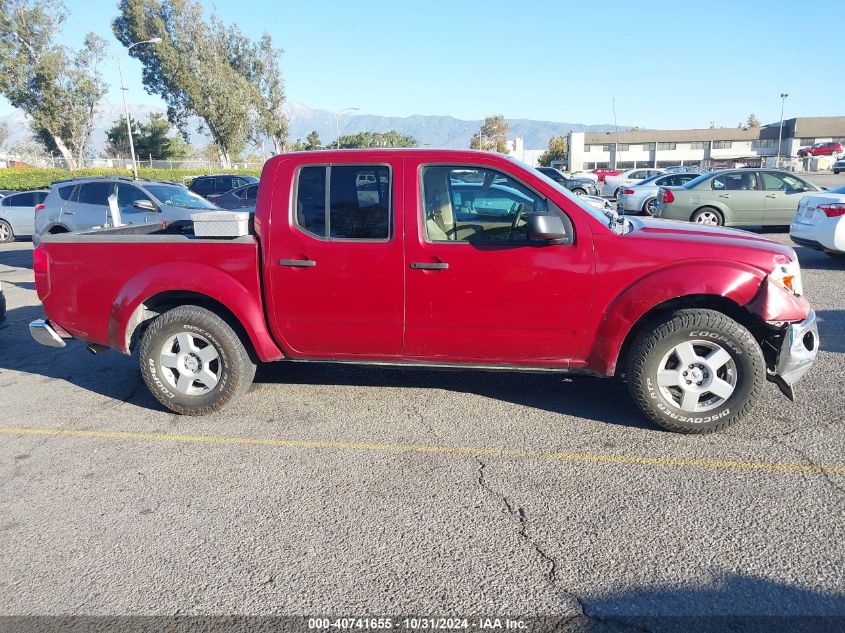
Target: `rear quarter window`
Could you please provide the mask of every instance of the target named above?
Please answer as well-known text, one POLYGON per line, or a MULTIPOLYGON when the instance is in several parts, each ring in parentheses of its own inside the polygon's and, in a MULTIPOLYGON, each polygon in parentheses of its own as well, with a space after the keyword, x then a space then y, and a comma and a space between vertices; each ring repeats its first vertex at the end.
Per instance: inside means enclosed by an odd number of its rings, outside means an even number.
POLYGON ((62 200, 69 200, 76 186, 77 185, 69 185, 65 186, 59 187, 57 189, 59 196, 62 200))

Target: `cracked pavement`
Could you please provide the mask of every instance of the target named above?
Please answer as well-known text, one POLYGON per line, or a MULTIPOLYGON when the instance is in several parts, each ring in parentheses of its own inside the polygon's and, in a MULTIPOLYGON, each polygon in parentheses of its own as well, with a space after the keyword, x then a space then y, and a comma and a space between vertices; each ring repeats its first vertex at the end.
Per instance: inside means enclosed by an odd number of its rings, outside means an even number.
MULTIPOLYGON (((521 457, 442 450, 421 451, 279 446, 134 439, 129 436, 0 435, 0 614, 379 614, 548 616, 555 631, 683 630, 685 619, 706 616, 845 616, 845 478, 844 474, 550 459, 552 453, 845 466, 845 292, 845 266, 821 254, 798 248, 806 291, 820 318, 822 349, 816 366, 798 387, 794 405, 767 384, 764 401, 749 421, 714 436, 688 437, 658 431, 641 418, 618 383, 583 377, 401 370, 330 365, 263 366, 249 395, 228 411, 202 418, 185 418, 162 411, 141 383, 135 360, 108 352, 94 358, 79 343, 62 350, 42 348, 29 339, 26 324, 41 314, 32 284, 30 243, 0 246, 0 277, 9 302, 9 328, 0 331, 0 402, 5 426, 111 433, 210 436, 432 447, 468 447, 526 452, 521 457)), ((787 243, 785 232, 769 235, 787 243)))

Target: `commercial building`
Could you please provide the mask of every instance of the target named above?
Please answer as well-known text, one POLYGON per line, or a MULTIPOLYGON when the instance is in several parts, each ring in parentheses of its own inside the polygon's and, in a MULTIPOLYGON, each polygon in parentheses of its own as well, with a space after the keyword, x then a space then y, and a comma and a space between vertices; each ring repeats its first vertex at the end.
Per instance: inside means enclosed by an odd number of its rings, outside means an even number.
MULTIPOLYGON (((639 167, 665 167, 673 165, 697 165, 707 168, 730 167, 737 165, 772 164, 778 153, 778 141, 780 130, 780 122, 756 128, 719 128, 676 130, 637 130, 612 132, 570 132, 568 136, 568 159, 566 167, 572 171, 587 170, 603 167, 625 169, 639 167)), ((795 157, 799 148, 826 141, 845 141, 845 116, 839 117, 801 117, 784 120, 780 145, 780 157, 795 157)))

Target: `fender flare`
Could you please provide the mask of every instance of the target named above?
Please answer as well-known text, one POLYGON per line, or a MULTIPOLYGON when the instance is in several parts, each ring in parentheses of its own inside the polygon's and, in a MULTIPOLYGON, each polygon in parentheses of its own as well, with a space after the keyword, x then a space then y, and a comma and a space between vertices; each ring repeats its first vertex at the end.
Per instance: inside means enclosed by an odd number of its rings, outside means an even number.
POLYGON ((596 331, 587 359, 587 366, 601 375, 611 375, 615 373, 621 349, 628 335, 644 315, 661 304, 688 296, 709 296, 727 299, 739 306, 745 306, 756 297, 767 274, 760 269, 738 262, 694 260, 661 268, 638 280, 615 297, 607 307, 596 331))
POLYGON ((109 317, 109 346, 125 354, 130 354, 130 325, 133 329, 141 320, 144 303, 154 296, 166 292, 190 292, 205 296, 217 302, 230 311, 244 329, 259 359, 264 362, 278 360, 284 356, 267 328, 261 298, 261 290, 256 271, 256 287, 252 289, 245 287, 239 280, 219 269, 202 263, 184 261, 179 263, 181 282, 175 287, 173 281, 173 262, 157 264, 146 269, 134 276, 122 287, 114 301, 109 317))

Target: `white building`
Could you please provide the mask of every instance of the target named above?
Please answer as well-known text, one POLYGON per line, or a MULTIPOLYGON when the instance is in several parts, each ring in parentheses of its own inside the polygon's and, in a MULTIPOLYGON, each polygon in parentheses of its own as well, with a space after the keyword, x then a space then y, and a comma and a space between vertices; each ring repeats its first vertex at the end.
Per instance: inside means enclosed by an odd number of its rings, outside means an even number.
POLYGON ((539 165, 539 157, 547 150, 543 149, 524 149, 524 138, 518 137, 512 140, 508 140, 509 151, 507 155, 530 166, 535 167, 539 165))
MULTIPOLYGON (((649 130, 606 132, 571 132, 568 136, 568 168, 573 171, 588 170, 603 166, 624 169, 646 166, 659 167, 687 164, 713 168, 747 164, 758 165, 778 155, 778 139, 781 125, 777 123, 757 128, 729 128, 670 130, 649 130)), ((780 149, 781 157, 795 157, 799 148, 820 142, 837 141, 845 142, 845 117, 801 117, 784 121, 780 149)))

